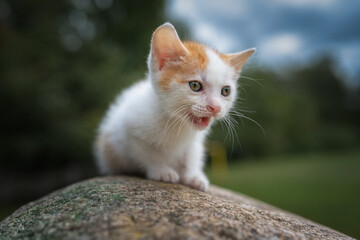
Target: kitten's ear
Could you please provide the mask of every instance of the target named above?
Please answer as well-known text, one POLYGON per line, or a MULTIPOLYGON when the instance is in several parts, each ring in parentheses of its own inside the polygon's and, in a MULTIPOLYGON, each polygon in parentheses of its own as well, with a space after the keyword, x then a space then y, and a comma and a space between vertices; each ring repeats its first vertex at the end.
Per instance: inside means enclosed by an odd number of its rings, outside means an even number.
POLYGON ((156 29, 154 33, 152 39, 151 48, 151 52, 152 62, 156 64, 157 70, 161 70, 167 62, 172 61, 179 61, 184 56, 189 53, 180 40, 176 31, 172 24, 166 23, 156 29))
POLYGON ((226 54, 227 59, 230 65, 235 68, 237 72, 241 72, 240 71, 248 59, 256 50, 255 48, 250 48, 252 49, 248 49, 241 52, 230 54, 226 54))

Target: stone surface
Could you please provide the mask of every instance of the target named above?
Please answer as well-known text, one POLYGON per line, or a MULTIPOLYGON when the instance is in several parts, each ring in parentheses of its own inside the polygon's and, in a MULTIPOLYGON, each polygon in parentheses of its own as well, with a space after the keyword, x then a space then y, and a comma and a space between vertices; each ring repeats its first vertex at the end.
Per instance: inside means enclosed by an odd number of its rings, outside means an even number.
POLYGON ((103 240, 110 239, 273 239, 352 239, 347 236, 328 228, 245 196, 212 186, 207 193, 200 192, 181 185, 158 182, 132 177, 116 176, 90 179, 67 187, 26 205, 22 207, 0 223, 0 239, 99 239, 103 240))

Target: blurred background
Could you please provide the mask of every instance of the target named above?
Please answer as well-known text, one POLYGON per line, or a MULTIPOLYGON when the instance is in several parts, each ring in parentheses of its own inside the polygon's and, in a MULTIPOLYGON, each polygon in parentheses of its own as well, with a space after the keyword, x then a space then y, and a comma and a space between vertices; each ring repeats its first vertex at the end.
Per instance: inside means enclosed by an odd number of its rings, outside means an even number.
POLYGON ((97 175, 92 154, 92 145, 98 124, 110 103, 121 90, 144 76, 151 35, 155 28, 166 21, 172 22, 183 39, 199 41, 226 53, 257 47, 257 53, 245 67, 240 82, 240 98, 236 108, 250 119, 233 117, 236 122, 232 130, 220 124, 216 125, 208 141, 209 157, 207 171, 212 183, 246 194, 333 228, 360 239, 360 27, 360 1, 325 0, 263 1, 256 0, 192 1, 188 0, 150 1, 77 0, 59 1, 33 0, 0 0, 0 219, 5 218, 21 205, 38 198, 49 192, 77 181, 97 175))

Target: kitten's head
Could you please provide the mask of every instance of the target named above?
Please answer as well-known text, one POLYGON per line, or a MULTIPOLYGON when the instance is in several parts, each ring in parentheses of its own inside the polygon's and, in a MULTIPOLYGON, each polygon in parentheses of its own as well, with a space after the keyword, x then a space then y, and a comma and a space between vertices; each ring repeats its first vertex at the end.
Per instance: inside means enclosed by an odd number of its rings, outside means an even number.
POLYGON ((153 35, 151 45, 151 51, 148 60, 149 73, 161 102, 164 110, 172 117, 182 118, 186 123, 194 125, 197 129, 205 129, 215 119, 220 119, 226 116, 231 108, 236 98, 237 92, 237 80, 244 64, 250 56, 254 53, 255 49, 246 50, 242 52, 231 54, 222 54, 213 49, 197 43, 191 42, 181 42, 174 27, 170 23, 166 23, 155 30, 153 35))

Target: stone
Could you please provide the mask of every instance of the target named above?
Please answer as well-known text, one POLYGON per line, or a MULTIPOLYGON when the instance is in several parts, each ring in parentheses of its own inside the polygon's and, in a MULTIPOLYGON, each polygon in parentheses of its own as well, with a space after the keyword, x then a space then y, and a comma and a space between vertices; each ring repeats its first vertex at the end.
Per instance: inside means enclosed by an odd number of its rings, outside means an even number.
POLYGON ((52 193, 36 201, 28 203, 16 211, 0 223, 0 240, 31 239, 81 239, 99 239, 103 240, 112 239, 260 239, 351 239, 350 237, 331 229, 243 195, 213 186, 206 193, 195 190, 182 185, 159 182, 128 176, 111 176, 94 178, 77 183, 52 193))

